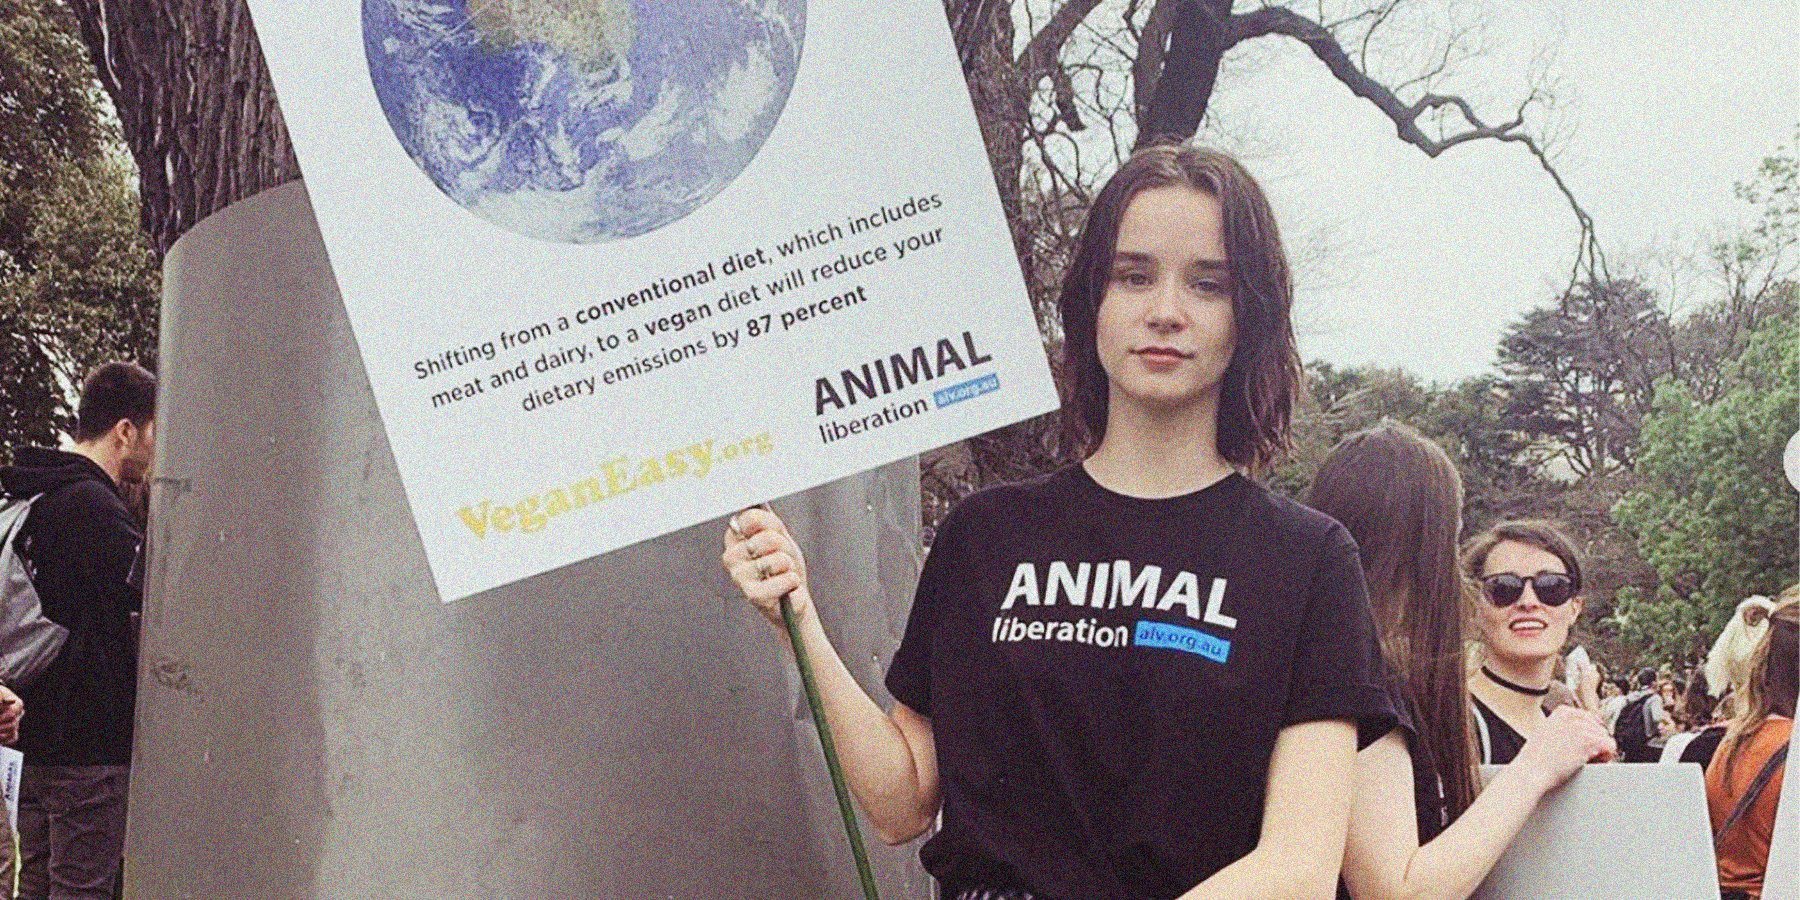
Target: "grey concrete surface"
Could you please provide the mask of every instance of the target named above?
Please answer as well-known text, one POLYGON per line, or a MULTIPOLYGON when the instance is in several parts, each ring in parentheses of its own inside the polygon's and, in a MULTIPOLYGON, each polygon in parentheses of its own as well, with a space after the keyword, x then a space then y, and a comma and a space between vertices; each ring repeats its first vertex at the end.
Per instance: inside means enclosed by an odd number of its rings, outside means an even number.
MULTIPOLYGON (((303 185, 294 182, 243 201, 200 223, 167 257, 158 446, 127 861, 127 896, 147 898, 846 898, 860 895, 799 683, 773 629, 734 597, 716 562, 722 523, 709 523, 446 606, 438 601, 303 185)), ((885 702, 879 679, 900 634, 917 569, 918 474, 910 460, 776 502, 807 546, 826 625, 859 678, 885 702)), ((914 846, 889 849, 871 841, 884 898, 930 897, 914 846)))

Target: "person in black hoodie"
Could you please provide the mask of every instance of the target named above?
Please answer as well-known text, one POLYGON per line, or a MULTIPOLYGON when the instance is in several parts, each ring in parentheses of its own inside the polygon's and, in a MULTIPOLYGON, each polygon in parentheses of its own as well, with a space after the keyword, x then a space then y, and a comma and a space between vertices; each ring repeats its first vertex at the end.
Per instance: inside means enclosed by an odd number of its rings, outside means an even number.
POLYGON ((18 688, 32 714, 22 721, 19 748, 26 757, 20 788, 20 898, 112 898, 121 867, 136 685, 135 614, 141 607, 141 592, 128 577, 142 549, 143 532, 124 501, 124 488, 148 479, 154 446, 155 376, 137 365, 115 362, 98 367, 83 383, 72 449, 20 448, 13 466, 0 470, 0 486, 11 496, 37 497, 21 531, 19 549, 34 568, 34 579, 46 616, 69 630, 67 641, 53 663, 35 680, 18 688))

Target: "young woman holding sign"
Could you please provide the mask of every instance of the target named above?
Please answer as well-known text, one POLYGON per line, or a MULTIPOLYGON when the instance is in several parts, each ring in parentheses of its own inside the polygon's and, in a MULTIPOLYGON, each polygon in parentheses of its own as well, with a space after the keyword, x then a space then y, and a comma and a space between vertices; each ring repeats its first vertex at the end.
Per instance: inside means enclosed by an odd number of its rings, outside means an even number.
POLYGON ((801 552, 775 515, 755 509, 738 515, 722 560, 750 600, 776 622, 779 597, 791 594, 853 792, 880 835, 893 844, 917 837, 942 813, 942 827, 920 853, 949 898, 1192 898, 1330 894, 1343 856, 1359 727, 1378 736, 1394 724, 1354 542, 1336 521, 1273 494, 1239 472, 1263 468, 1287 446, 1290 409, 1300 376, 1290 318, 1290 279, 1273 217, 1257 184, 1233 159, 1203 150, 1162 146, 1136 153, 1096 197, 1062 292, 1066 366, 1073 382, 1068 408, 1094 440, 1085 462, 1038 479, 971 495, 944 519, 922 573, 905 636, 886 677, 897 703, 887 714, 853 681, 819 626, 801 552))
POLYGON ((1480 885, 1547 791, 1565 782, 1588 761, 1610 757, 1613 742, 1594 714, 1564 706, 1552 714, 1509 766, 1481 791, 1475 765, 1465 675, 1464 626, 1472 594, 1457 564, 1457 540, 1461 528, 1462 484, 1454 465, 1440 447, 1407 427, 1389 424, 1349 436, 1330 453, 1317 475, 1307 503, 1345 524, 1358 544, 1401 726, 1358 753, 1354 806, 1343 873, 1349 896, 1383 898, 1464 898, 1480 885))

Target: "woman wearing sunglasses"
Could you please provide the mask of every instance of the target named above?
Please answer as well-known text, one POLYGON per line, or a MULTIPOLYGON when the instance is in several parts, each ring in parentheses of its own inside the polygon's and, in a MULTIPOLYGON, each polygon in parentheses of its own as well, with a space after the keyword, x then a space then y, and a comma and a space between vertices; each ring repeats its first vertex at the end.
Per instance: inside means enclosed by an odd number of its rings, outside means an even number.
POLYGON ((1572 542, 1554 526, 1540 521, 1514 521, 1501 523, 1469 541, 1463 553, 1465 571, 1477 584, 1480 594, 1476 623, 1484 650, 1480 665, 1468 681, 1481 763, 1508 764, 1541 728, 1548 714, 1546 700, 1560 685, 1554 683, 1556 662, 1581 611, 1581 567, 1572 542))
POLYGON ((1322 463, 1307 503, 1345 524, 1357 543, 1402 725, 1358 753, 1354 807, 1343 869, 1346 892, 1350 897, 1464 898, 1479 886, 1547 791, 1563 783, 1590 760, 1610 757, 1614 743, 1595 717, 1575 708, 1556 711, 1510 766, 1482 791, 1475 766, 1465 674, 1464 627, 1470 596, 1456 557, 1463 495, 1460 477, 1444 450, 1409 427, 1389 423, 1345 438, 1322 463))

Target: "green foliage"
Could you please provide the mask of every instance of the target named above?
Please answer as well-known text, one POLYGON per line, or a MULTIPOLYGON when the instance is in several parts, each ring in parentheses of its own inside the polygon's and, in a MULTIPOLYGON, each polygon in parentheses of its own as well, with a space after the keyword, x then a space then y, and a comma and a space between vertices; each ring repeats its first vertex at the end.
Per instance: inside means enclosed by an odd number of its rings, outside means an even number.
POLYGON ((1791 314, 1797 301, 1795 278, 1800 269, 1800 163, 1800 134, 1793 143, 1764 159, 1753 177, 1735 187, 1736 197, 1751 208, 1751 222, 1731 238, 1714 243, 1710 256, 1723 291, 1722 298, 1683 321, 1676 335, 1681 378, 1695 391, 1695 399, 1710 403, 1727 387, 1719 361, 1735 358, 1743 352, 1750 336, 1773 318, 1791 314))
POLYGON ((1332 448, 1344 437, 1388 419, 1413 423, 1430 404, 1431 390, 1414 376, 1401 370, 1372 367, 1337 368, 1326 362, 1313 362, 1306 366, 1307 389, 1293 416, 1294 453, 1269 476, 1270 487, 1296 498, 1304 496, 1317 471, 1332 448))
POLYGON ((1795 263, 1793 251, 1800 242, 1800 128, 1788 146, 1765 158, 1751 178, 1734 186, 1739 200, 1754 210, 1754 219, 1739 235, 1715 244, 1711 255, 1725 277, 1728 294, 1735 303, 1750 298, 1793 276, 1795 263))
MULTIPOLYGON (((1758 314, 1767 331, 1745 340, 1689 341, 1693 357, 1676 366, 1677 334, 1710 335, 1737 315, 1723 298, 1680 323, 1670 323, 1641 284, 1623 280, 1583 285, 1558 304, 1534 310, 1508 331, 1501 349, 1502 371, 1444 386, 1424 384, 1405 371, 1310 364, 1309 393, 1295 415, 1296 455, 1270 479, 1282 492, 1302 497, 1324 458, 1341 438, 1390 418, 1410 425, 1445 448, 1464 477, 1466 533, 1472 534, 1502 519, 1546 518, 1565 526, 1580 548, 1588 575, 1582 641, 1614 668, 1686 658, 1715 635, 1724 615, 1747 593, 1779 590, 1760 583, 1793 571, 1796 519, 1793 494, 1780 479, 1779 449, 1795 428, 1796 400, 1791 382, 1797 360, 1773 358, 1776 348, 1793 349, 1792 317, 1765 304, 1758 314), (1732 386, 1721 401, 1709 407, 1692 400, 1693 385, 1675 374, 1701 370, 1732 386), (1705 585, 1670 589, 1672 565, 1705 585), (1665 498, 1667 507, 1648 519, 1650 497, 1665 498), (1771 391, 1778 371, 1788 373, 1785 393, 1771 391)), ((1769 294, 1793 300, 1791 282, 1769 294)))
POLYGON ((1343 438, 1389 419, 1407 424, 1439 443, 1457 464, 1465 482, 1465 519, 1477 529, 1517 508, 1519 498, 1548 490, 1525 461, 1526 438, 1513 427, 1505 408, 1508 396, 1504 383, 1492 376, 1471 377, 1448 387, 1426 384, 1404 370, 1369 367, 1338 368, 1321 361, 1307 365, 1308 392, 1296 411, 1294 427, 1296 453, 1270 477, 1272 486, 1292 496, 1302 496, 1330 450, 1343 438))
POLYGON ((1773 595, 1794 580, 1797 569, 1796 538, 1800 531, 1800 505, 1782 473, 1783 447, 1800 426, 1800 333, 1791 314, 1779 317, 1752 335, 1743 354, 1723 368, 1727 387, 1714 404, 1699 404, 1689 386, 1671 379, 1660 385, 1642 430, 1637 488, 1627 493, 1614 509, 1614 518, 1631 534, 1658 577, 1653 589, 1635 589, 1621 596, 1615 616, 1622 638, 1671 660, 1700 651, 1723 626, 1737 602, 1752 594, 1773 595))
POLYGON ((0 447, 9 450, 23 443, 52 444, 70 421, 75 390, 86 371, 107 359, 122 358, 155 365, 158 263, 141 231, 132 171, 67 10, 51 0, 0 0, 0 447))
MULTIPOLYGON (((100 113, 103 97, 91 76, 92 69, 66 10, 53 0, 0 0, 0 172, 1 198, 14 191, 28 191, 52 179, 57 163, 98 156, 110 139, 100 113)), ((19 223, 10 216, 0 222, 7 235, 17 234, 19 223)))

